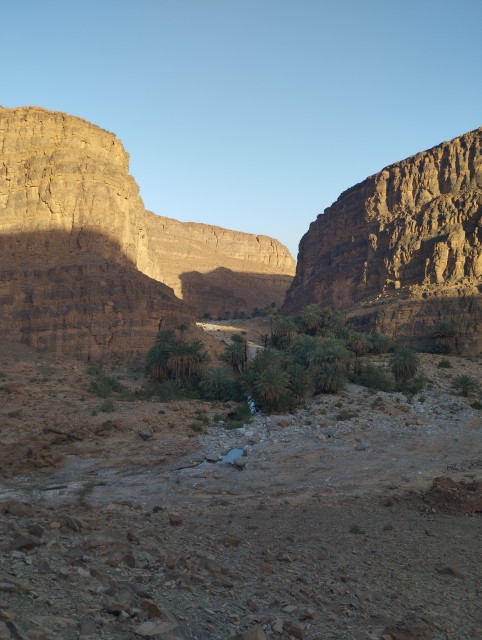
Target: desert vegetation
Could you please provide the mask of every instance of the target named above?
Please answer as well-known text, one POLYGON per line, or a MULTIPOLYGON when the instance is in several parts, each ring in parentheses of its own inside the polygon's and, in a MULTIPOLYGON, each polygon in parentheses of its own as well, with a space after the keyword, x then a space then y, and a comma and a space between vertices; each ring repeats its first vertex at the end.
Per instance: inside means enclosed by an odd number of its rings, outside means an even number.
POLYGON ((192 397, 215 401, 241 401, 251 396, 257 407, 268 413, 290 411, 304 403, 306 399, 314 394, 339 393, 349 381, 377 390, 413 393, 423 388, 423 378, 417 377, 420 370, 419 358, 414 350, 396 345, 388 336, 357 332, 349 324, 342 313, 312 304, 304 307, 297 316, 282 316, 274 304, 256 314, 265 317, 268 331, 263 344, 256 347, 256 353, 249 358, 247 338, 243 333, 234 333, 225 341, 222 362, 210 362, 200 340, 189 341, 184 331, 160 331, 146 357, 146 373, 161 398, 168 391, 168 400, 178 394, 182 397, 192 397))

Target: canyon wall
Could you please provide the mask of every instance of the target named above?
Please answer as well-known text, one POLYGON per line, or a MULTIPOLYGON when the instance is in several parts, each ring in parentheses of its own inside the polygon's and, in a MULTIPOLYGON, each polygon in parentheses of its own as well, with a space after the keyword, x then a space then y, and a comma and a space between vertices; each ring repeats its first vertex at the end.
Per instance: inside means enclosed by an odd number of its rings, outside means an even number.
POLYGON ((482 351, 482 227, 482 127, 389 167, 343 193, 338 200, 314 221, 300 243, 297 272, 286 298, 284 310, 289 313, 310 302, 345 310, 355 323, 368 329, 383 332, 418 346, 428 345, 439 322, 449 322, 456 328, 459 350, 470 353, 482 351))
POLYGON ((90 360, 109 359, 130 360, 145 352, 152 342, 161 321, 174 326, 183 318, 192 318, 191 311, 177 299, 168 287, 142 274, 136 266, 137 256, 146 240, 143 227, 144 209, 136 183, 128 173, 128 156, 114 135, 78 118, 38 108, 0 109, 0 331, 4 338, 70 354, 90 360))
POLYGON ((139 256, 138 263, 140 269, 149 276, 166 284, 174 290, 175 294, 193 307, 199 317, 223 318, 243 313, 249 313, 256 307, 264 307, 272 302, 281 305, 295 272, 295 262, 286 247, 273 238, 234 231, 206 224, 181 222, 146 212, 145 224, 148 241, 146 250, 139 256))
POLYGON ((196 315, 224 316, 282 300, 294 273, 294 262, 286 249, 274 240, 197 224, 181 223, 146 212, 136 182, 129 174, 129 157, 115 135, 79 118, 35 107, 0 108, 0 331, 4 338, 93 360, 105 359, 132 360, 146 352, 159 328, 175 327, 181 322, 193 323, 196 315))

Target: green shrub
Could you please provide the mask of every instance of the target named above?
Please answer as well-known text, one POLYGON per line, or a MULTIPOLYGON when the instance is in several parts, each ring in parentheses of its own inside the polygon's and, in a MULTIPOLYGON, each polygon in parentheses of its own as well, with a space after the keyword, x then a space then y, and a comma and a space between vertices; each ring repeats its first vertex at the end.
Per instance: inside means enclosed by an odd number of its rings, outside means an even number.
POLYGON ((393 350, 394 346, 393 340, 388 336, 384 334, 372 334, 370 341, 370 352, 376 354, 385 354, 390 352, 393 350))
POLYGON ((437 366, 439 368, 452 368, 452 366, 450 361, 446 359, 441 359, 443 360, 440 360, 437 366))
POLYGON ((202 398, 207 400, 238 401, 242 399, 242 393, 239 381, 232 379, 228 374, 225 368, 219 367, 215 367, 205 371, 200 380, 200 390, 202 398))
POLYGON ((478 401, 474 401, 474 402, 470 404, 471 408, 478 410, 481 410, 482 408, 482 403, 478 401))
POLYGON ((118 393, 121 395, 129 395, 129 392, 124 385, 121 384, 118 379, 112 377, 107 375, 102 371, 98 371, 95 375, 95 377, 91 382, 89 389, 89 392, 94 394, 102 398, 108 398, 113 392, 118 393))
POLYGON ((112 399, 107 399, 97 408, 98 412, 110 413, 115 411, 115 405, 112 399))
POLYGON ((395 390, 405 394, 409 398, 418 393, 424 389, 426 384, 426 378, 423 376, 418 376, 404 382, 400 382, 395 385, 395 390))
POLYGON ((353 382, 362 386, 372 389, 388 392, 392 391, 394 387, 394 383, 392 378, 388 372, 384 369, 375 365, 367 364, 363 368, 360 374, 353 379, 353 382))
POLYGON ((471 376, 467 374, 463 374, 454 378, 452 384, 453 388, 463 397, 468 397, 472 395, 478 391, 480 386, 478 380, 471 376))
POLYGON ((243 402, 233 411, 228 412, 225 419, 225 429, 233 429, 240 428, 246 424, 250 424, 252 416, 247 401, 243 402))

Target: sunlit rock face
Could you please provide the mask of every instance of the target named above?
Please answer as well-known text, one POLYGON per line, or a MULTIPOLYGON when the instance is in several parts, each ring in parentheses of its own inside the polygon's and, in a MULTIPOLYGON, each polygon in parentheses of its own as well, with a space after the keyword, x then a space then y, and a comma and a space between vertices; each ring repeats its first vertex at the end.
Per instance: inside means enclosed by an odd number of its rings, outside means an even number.
POLYGON ((386 333, 417 345, 429 344, 437 323, 444 320, 455 326, 459 350, 479 353, 482 348, 482 234, 481 223, 482 201, 482 127, 390 166, 343 193, 338 200, 314 221, 300 243, 296 276, 287 294, 284 309, 290 312, 308 303, 317 303, 345 310, 359 326, 386 333))
POLYGON ((173 289, 176 295, 191 305, 199 317, 225 318, 251 312, 255 307, 261 308, 274 302, 281 306, 295 272, 295 262, 287 248, 273 238, 234 231, 220 227, 197 223, 186 223, 148 213, 145 220, 148 240, 148 247, 139 258, 139 265, 143 272, 156 279, 164 282, 173 289))
POLYGON ((115 135, 77 117, 36 107, 23 107, 14 109, 0 108, 0 330, 5 338, 94 360, 109 359, 130 360, 146 352, 159 328, 175 327, 184 320, 194 321, 196 316, 227 317, 275 302, 281 304, 295 271, 295 263, 287 249, 274 239, 201 224, 183 223, 147 212, 139 195, 139 188, 129 172, 129 156, 115 135))
POLYGON ((144 275, 137 267, 138 256, 146 244, 145 213, 137 185, 128 172, 128 156, 121 143, 114 135, 78 118, 38 108, 0 109, 0 257, 0 331, 4 338, 93 360, 112 358, 129 360, 146 351, 146 344, 151 343, 161 323, 173 325, 191 313, 168 287, 144 275))

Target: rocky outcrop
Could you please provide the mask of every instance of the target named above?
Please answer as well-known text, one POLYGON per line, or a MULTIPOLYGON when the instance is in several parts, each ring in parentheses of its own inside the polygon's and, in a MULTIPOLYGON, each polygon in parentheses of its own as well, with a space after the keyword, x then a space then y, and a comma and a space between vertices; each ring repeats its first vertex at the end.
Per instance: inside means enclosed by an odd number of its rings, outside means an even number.
POLYGON ((256 307, 263 307, 273 302, 280 306, 295 273, 295 262, 286 248, 273 238, 228 230, 220 227, 197 223, 184 223, 147 212, 145 220, 147 243, 138 259, 139 268, 150 277, 163 282, 173 289, 176 295, 194 307, 198 316, 203 317, 224 318, 244 312, 250 312, 256 307))
POLYGON ((111 358, 131 359, 147 350, 161 323, 173 325, 192 314, 168 287, 142 274, 136 266, 137 257, 145 242, 144 210, 135 181, 128 173, 128 156, 114 135, 78 118, 37 108, 0 109, 0 333, 5 338, 90 359, 111 358))
POLYGON ((445 320, 455 326, 459 348, 466 352, 482 351, 482 313, 481 302, 482 282, 482 128, 390 166, 343 193, 338 200, 314 221, 300 243, 296 276, 288 292, 284 307, 285 311, 293 311, 306 303, 316 303, 346 310, 357 324, 421 345, 430 341, 437 323, 445 320))
POLYGON ((0 109, 0 332, 9 339, 92 359, 119 357, 124 360, 145 352, 159 328, 173 326, 186 319, 194 321, 194 314, 225 317, 273 302, 281 303, 294 273, 294 262, 286 249, 275 240, 200 224, 180 223, 145 211, 136 182, 129 174, 129 159, 120 142, 113 134, 79 118, 34 107, 0 109))

